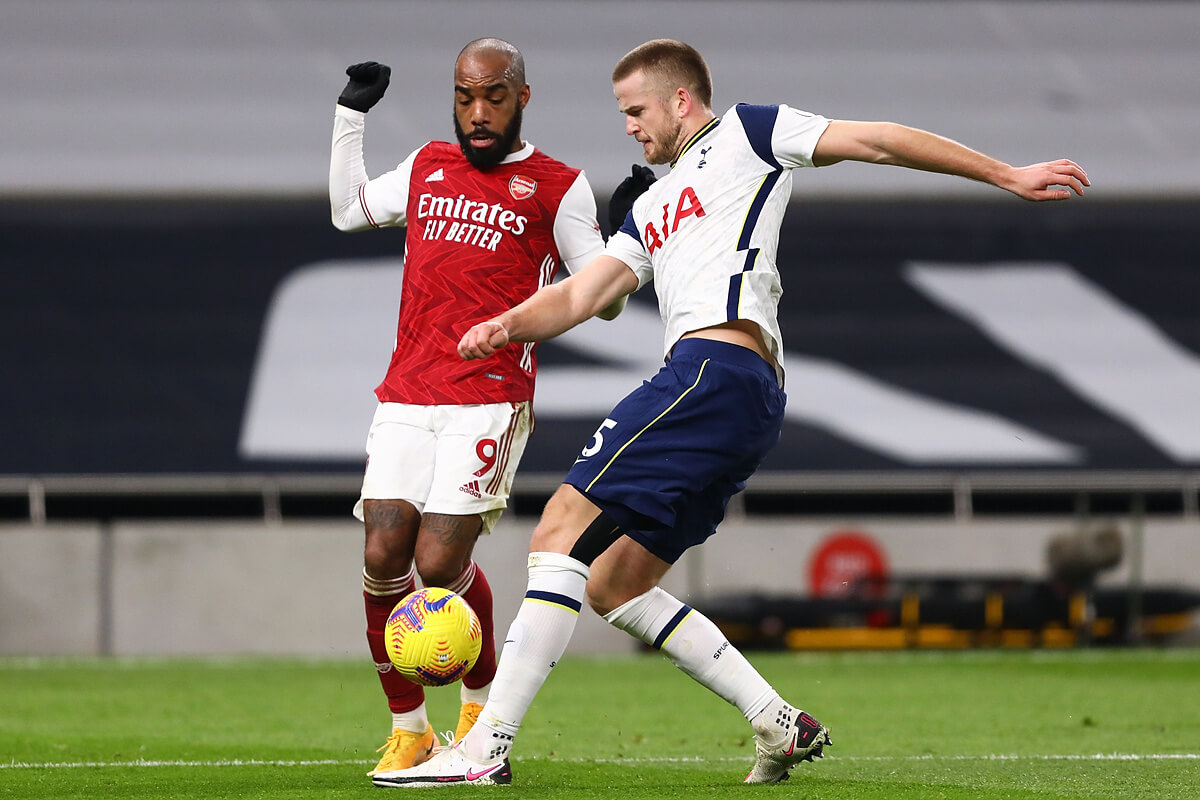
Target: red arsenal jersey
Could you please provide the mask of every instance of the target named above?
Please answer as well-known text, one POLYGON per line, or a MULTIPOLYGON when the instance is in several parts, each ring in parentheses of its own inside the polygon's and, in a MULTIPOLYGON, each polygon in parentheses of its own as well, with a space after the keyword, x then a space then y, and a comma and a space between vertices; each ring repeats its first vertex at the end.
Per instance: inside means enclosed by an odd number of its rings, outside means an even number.
POLYGON ((340 151, 346 153, 346 178, 337 178, 356 207, 351 212, 369 226, 407 225, 405 262, 396 343, 385 378, 375 391, 380 401, 422 405, 447 404, 456 405, 532 400, 537 357, 534 343, 513 343, 489 359, 465 361, 457 354, 457 344, 470 326, 503 313, 552 281, 563 261, 576 268, 603 250, 603 243, 595 217, 595 202, 584 175, 529 145, 492 169, 480 170, 469 164, 456 143, 430 142, 413 153, 395 170, 368 182, 358 182, 353 175, 361 169, 361 116, 338 107, 340 129, 335 129, 335 165, 340 151))

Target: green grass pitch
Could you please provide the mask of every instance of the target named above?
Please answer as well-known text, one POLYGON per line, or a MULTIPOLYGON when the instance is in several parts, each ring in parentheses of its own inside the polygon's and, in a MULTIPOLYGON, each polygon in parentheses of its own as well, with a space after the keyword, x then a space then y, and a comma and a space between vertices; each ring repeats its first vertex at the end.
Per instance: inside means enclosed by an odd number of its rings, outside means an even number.
MULTIPOLYGON (((1200 796, 1200 650, 1092 651, 813 654, 748 654, 775 687, 829 725, 835 745, 822 760, 799 766, 785 785, 751 787, 740 784, 754 757, 748 726, 735 710, 697 686, 657 655, 599 658, 567 657, 555 670, 527 717, 514 754, 514 786, 441 789, 446 794, 493 793, 515 798, 689 798, 707 795, 872 800, 918 798, 1142 798, 1192 800, 1200 796)), ((385 735, 388 719, 371 663, 264 659, 137 660, 0 658, 0 798, 378 798, 380 791, 365 776, 385 735)), ((427 700, 436 729, 453 728, 457 712, 457 688, 430 690, 427 700)))

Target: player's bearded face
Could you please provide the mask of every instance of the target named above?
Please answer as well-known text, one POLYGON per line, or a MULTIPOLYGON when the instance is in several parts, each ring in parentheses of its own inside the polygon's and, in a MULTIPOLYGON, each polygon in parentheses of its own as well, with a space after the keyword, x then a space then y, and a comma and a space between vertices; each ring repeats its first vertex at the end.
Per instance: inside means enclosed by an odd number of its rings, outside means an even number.
POLYGON ((650 164, 664 164, 671 163, 676 157, 684 142, 683 127, 683 121, 669 117, 664 113, 661 120, 661 124, 653 129, 646 130, 651 137, 644 150, 645 160, 650 164))
POLYGON ((497 166, 513 151, 513 147, 520 137, 523 110, 518 102, 511 118, 500 132, 481 126, 476 126, 469 132, 465 131, 460 122, 458 113, 454 114, 454 122, 456 137, 462 151, 468 162, 478 169, 485 170, 497 166), (486 145, 481 146, 478 141, 482 138, 489 141, 486 145))
POLYGON ((642 146, 644 159, 650 164, 665 164, 673 161, 684 143, 684 123, 673 111, 670 91, 664 92, 661 83, 657 83, 639 71, 614 83, 614 92, 620 111, 626 115, 626 134, 634 137, 642 146))

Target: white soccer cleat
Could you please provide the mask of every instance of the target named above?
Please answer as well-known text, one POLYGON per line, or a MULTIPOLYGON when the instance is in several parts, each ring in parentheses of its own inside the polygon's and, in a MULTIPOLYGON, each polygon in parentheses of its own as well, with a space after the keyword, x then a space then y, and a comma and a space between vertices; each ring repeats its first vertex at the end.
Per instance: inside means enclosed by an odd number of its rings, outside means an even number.
POLYGON ((392 788, 416 788, 465 784, 482 785, 509 785, 512 781, 512 772, 508 758, 496 764, 481 764, 469 758, 457 747, 439 748, 430 759, 412 768, 376 773, 371 779, 376 786, 392 788))
POLYGON ((787 711, 781 713, 779 722, 785 733, 781 741, 772 745, 766 745, 756 734, 756 762, 744 780, 745 783, 777 783, 788 779, 790 770, 800 762, 823 757, 823 748, 833 744, 826 728, 809 714, 786 706, 787 711))

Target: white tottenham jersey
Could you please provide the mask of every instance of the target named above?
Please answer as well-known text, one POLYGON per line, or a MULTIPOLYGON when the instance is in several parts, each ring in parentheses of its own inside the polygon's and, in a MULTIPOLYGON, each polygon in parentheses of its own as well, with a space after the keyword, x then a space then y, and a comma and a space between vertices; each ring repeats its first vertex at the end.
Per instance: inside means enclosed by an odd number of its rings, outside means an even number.
POLYGON ((736 319, 752 320, 762 328, 770 353, 782 364, 782 343, 776 312, 782 289, 776 261, 780 227, 790 197, 792 169, 811 166, 814 149, 829 120, 783 105, 764 106, 739 104, 701 129, 689 141, 667 175, 656 181, 635 203, 619 232, 610 238, 605 252, 627 264, 639 278, 639 288, 654 279, 665 330, 665 353, 669 353, 682 334, 736 319))

